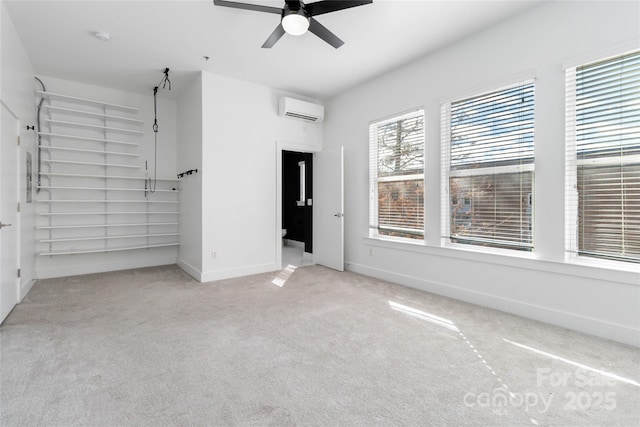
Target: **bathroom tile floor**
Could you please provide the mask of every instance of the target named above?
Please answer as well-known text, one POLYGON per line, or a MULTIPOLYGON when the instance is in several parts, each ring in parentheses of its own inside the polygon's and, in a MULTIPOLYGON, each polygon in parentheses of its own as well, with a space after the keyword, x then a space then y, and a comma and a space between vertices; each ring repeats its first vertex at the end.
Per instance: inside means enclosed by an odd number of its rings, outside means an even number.
POLYGON ((303 248, 295 246, 291 246, 285 245, 282 249, 282 267, 284 268, 290 265, 297 267, 301 267, 314 264, 313 262, 308 256, 306 257, 303 256, 303 248))

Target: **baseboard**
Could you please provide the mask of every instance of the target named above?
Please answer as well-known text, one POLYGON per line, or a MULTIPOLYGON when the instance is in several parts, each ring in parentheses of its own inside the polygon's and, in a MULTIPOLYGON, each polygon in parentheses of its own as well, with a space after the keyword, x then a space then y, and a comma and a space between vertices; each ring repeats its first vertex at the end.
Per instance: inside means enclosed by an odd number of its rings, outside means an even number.
POLYGON ((23 300, 34 285, 35 281, 33 278, 27 278, 21 282, 20 287, 19 302, 22 302, 23 300))
POLYGON ((201 282, 207 282, 232 278, 257 274, 279 271, 281 267, 273 263, 265 264, 230 269, 203 272, 201 282))
POLYGON ((633 346, 640 347, 640 330, 631 327, 563 311, 498 296, 483 293, 441 283, 429 281, 416 277, 388 271, 346 261, 345 268, 349 271, 384 280, 439 295, 478 305, 487 307, 550 324, 570 329, 633 346))
POLYGON ((128 262, 119 262, 107 264, 75 265, 57 269, 36 270, 36 279, 43 279, 81 275, 106 272, 132 269, 176 264, 176 257, 174 255, 141 262, 140 260, 135 260, 128 262))
POLYGON ((195 279, 200 282, 202 282, 202 272, 198 269, 185 261, 181 259, 178 259, 176 263, 180 268, 195 279))
POLYGON ((305 243, 300 241, 293 240, 287 239, 283 239, 283 245, 286 246, 296 247, 303 248, 305 247, 305 243))

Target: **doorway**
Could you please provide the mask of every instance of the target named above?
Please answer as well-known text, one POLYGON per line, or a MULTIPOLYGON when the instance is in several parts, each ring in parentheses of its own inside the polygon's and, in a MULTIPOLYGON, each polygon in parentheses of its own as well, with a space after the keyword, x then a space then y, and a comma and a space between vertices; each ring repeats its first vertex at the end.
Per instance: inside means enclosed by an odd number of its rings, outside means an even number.
POLYGON ((313 262, 313 154, 302 152, 283 150, 281 159, 282 171, 281 201, 282 217, 281 225, 282 233, 282 266, 292 265, 298 267, 314 263, 313 262))

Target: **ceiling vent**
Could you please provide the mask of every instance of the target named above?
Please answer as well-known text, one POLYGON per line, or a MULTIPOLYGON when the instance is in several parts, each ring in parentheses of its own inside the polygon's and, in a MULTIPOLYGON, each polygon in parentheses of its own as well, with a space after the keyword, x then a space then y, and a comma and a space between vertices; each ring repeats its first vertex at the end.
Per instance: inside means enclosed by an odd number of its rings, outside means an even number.
POLYGON ((279 114, 282 116, 304 121, 309 122, 321 122, 324 117, 324 105, 309 102, 288 97, 281 97, 279 101, 279 114))

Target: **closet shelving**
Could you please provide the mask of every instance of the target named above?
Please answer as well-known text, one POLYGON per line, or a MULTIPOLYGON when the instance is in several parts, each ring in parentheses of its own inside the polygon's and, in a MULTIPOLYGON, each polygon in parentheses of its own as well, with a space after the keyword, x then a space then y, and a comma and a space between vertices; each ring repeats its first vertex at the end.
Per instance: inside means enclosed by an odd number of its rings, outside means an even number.
POLYGON ((38 222, 36 228, 39 255, 48 257, 165 248, 178 246, 178 183, 176 179, 160 178, 151 183, 145 170, 145 162, 139 152, 144 122, 136 117, 139 108, 39 90, 37 96, 45 99, 41 109, 41 128, 38 133, 40 142, 38 153, 38 222))

